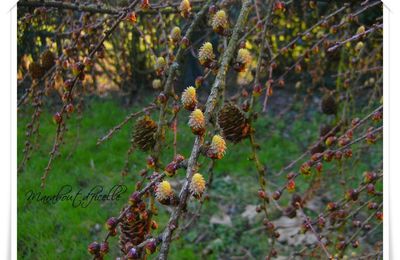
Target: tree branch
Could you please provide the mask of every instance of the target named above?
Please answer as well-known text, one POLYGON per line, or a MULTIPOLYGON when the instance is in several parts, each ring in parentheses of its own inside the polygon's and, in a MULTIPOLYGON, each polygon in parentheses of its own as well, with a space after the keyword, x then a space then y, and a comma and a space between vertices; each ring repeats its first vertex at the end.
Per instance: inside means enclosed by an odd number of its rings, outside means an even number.
MULTIPOLYGON (((237 21, 233 31, 232 36, 226 49, 223 55, 221 64, 206 104, 205 115, 206 124, 208 124, 211 116, 215 108, 221 93, 223 93, 225 89, 225 82, 229 64, 235 52, 240 33, 243 31, 250 10, 251 2, 250 0, 244 1, 237 21)), ((184 208, 185 208, 187 200, 189 196, 189 191, 190 181, 194 173, 197 166, 197 162, 200 152, 200 148, 203 142, 203 136, 197 136, 194 143, 191 155, 188 161, 188 165, 185 182, 181 190, 179 197, 179 204, 172 214, 164 232, 162 236, 162 242, 158 259, 163 260, 167 259, 173 231, 177 228, 180 217, 184 208)))

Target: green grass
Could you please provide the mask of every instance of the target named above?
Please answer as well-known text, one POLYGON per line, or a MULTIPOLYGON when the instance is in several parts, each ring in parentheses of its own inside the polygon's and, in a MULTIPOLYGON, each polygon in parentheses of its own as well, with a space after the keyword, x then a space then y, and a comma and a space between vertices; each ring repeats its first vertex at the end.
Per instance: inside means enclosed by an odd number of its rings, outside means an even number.
MULTIPOLYGON (((53 163, 44 193, 53 194, 66 184, 70 184, 75 192, 80 189, 86 192, 95 185, 101 185, 107 188, 122 183, 128 187, 128 191, 122 195, 122 199, 110 202, 94 202, 87 208, 73 208, 70 202, 60 202, 54 205, 44 205, 35 201, 28 202, 25 195, 28 190, 40 191, 41 177, 47 164, 54 137, 56 126, 52 121, 51 111, 44 111, 41 120, 39 146, 34 149, 32 157, 26 168, 18 177, 18 259, 88 259, 87 245, 94 240, 100 241, 106 234, 104 223, 107 218, 117 215, 131 192, 135 189, 135 184, 139 179, 138 171, 146 167, 145 159, 147 155, 136 150, 132 155, 130 174, 124 179, 120 173, 123 167, 129 143, 131 124, 127 125, 110 140, 99 146, 95 142, 115 125, 123 120, 128 113, 137 109, 133 108, 129 109, 123 108, 114 101, 99 100, 90 102, 85 109, 78 135, 78 121, 75 116, 68 120, 68 131, 60 155, 53 163)), ((265 256, 267 248, 266 233, 258 231, 250 231, 261 226, 262 217, 258 216, 256 224, 250 224, 240 216, 247 205, 255 205, 259 202, 257 197, 258 183, 254 165, 250 159, 251 153, 248 139, 239 144, 229 145, 225 158, 215 164, 213 187, 210 194, 210 200, 204 203, 202 215, 193 228, 171 245, 171 259, 215 259, 243 254, 241 248, 248 248, 257 260, 265 256), (210 216, 223 210, 229 212, 234 227, 209 224, 210 216), (200 240, 199 235, 205 236, 200 240)), ((308 119, 297 120, 293 122, 287 118, 261 117, 256 123, 256 137, 261 147, 258 155, 267 168, 267 176, 271 190, 285 182, 285 176, 276 177, 272 174, 302 153, 307 146, 316 140, 320 123, 327 120, 315 111, 308 119)), ((344 163, 343 173, 329 172, 332 167, 326 166, 328 175, 325 179, 327 185, 341 174, 352 174, 354 185, 359 182, 362 172, 378 162, 381 154, 380 145, 374 148, 379 152, 366 154, 361 162, 354 166, 344 163)), ((186 111, 179 118, 178 152, 188 158, 194 138, 186 124, 186 111)), ((29 110, 19 113, 18 128, 18 160, 22 159, 22 151, 25 139, 25 126, 30 118, 29 110)), ((160 224, 160 231, 169 217, 164 207, 160 206, 159 215, 155 217, 160 224)), ((107 259, 114 259, 118 254, 117 238, 110 238, 111 251, 107 259)), ((173 147, 166 145, 163 155, 163 162, 167 163, 172 159, 173 147)), ((296 183, 299 191, 308 187, 309 179, 301 179, 296 183)), ((338 183, 332 191, 333 195, 344 192, 338 183)), ((207 167, 208 159, 201 157, 200 162, 203 170, 207 167)), ((184 173, 181 169, 174 179, 183 178, 184 173)), ((281 205, 285 205, 290 197, 284 195, 281 205)), ((191 201, 189 208, 194 209, 198 203, 191 201)), ((169 134, 167 142, 172 140, 169 134)))

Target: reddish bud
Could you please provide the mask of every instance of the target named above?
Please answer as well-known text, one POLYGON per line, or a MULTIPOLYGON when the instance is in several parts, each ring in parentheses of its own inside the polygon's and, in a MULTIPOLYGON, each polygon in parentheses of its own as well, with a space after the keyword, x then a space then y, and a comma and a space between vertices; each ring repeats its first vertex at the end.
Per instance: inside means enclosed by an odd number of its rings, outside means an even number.
POLYGON ((352 189, 348 191, 347 191, 345 195, 345 197, 347 200, 351 200, 356 201, 358 198, 359 193, 357 189, 352 189))
POLYGON ((352 151, 349 147, 349 149, 344 150, 344 157, 347 158, 351 158, 352 156, 352 151))
POLYGON ((286 185, 286 187, 289 192, 291 192, 295 191, 295 189, 296 185, 294 180, 292 179, 288 181, 286 185))
POLYGON ((325 161, 329 162, 333 159, 334 153, 332 150, 328 150, 324 152, 323 157, 325 161))
POLYGON ((336 137, 334 136, 330 136, 326 139, 325 143, 327 147, 328 145, 328 147, 332 145, 333 145, 336 140, 336 137))
POLYGON ((353 242, 352 240, 352 247, 354 248, 358 248, 359 246, 359 241, 358 240, 354 240, 353 242))
POLYGON ((369 210, 377 209, 378 208, 378 204, 374 202, 369 202, 367 206, 369 210))
POLYGON ((380 111, 375 112, 372 116, 372 120, 375 122, 378 122, 382 120, 383 116, 383 113, 380 111))
POLYGON ((345 241, 341 241, 336 244, 336 248, 339 250, 343 250, 344 249, 346 245, 345 241))
POLYGON ((306 162, 302 164, 300 168, 300 170, 301 174, 305 175, 309 175, 311 172, 311 165, 310 167, 311 163, 310 162, 306 162))
POLYGON ((258 190, 258 194, 259 198, 264 199, 266 198, 266 192, 263 190, 258 190))
POLYGON ((376 212, 375 216, 377 220, 382 221, 383 221, 383 212, 379 211, 377 212, 376 212))
POLYGON ((336 151, 335 154, 335 159, 339 161, 340 160, 341 160, 343 155, 341 151, 336 151))
POLYGON ((322 172, 323 164, 321 162, 317 162, 319 163, 316 163, 315 167, 317 171, 318 172, 320 172, 318 173, 322 172))
POLYGON ((319 227, 322 228, 325 226, 326 222, 325 218, 321 215, 318 217, 318 221, 317 222, 319 227))
POLYGON ((272 196, 274 200, 279 200, 280 196, 281 196, 281 192, 279 191, 275 191, 272 196))
POLYGON ((148 156, 146 160, 147 163, 147 167, 151 169, 155 167, 155 161, 153 157, 152 156, 148 156))
POLYGON ((176 173, 177 165, 177 163, 173 161, 174 162, 169 163, 165 168, 165 171, 167 175, 171 177, 172 176, 176 173))
POLYGON ((157 245, 155 239, 150 239, 152 240, 149 240, 146 244, 145 248, 147 253, 150 254, 154 253, 156 251, 157 245))
POLYGON ((129 199, 129 203, 132 205, 138 205, 141 201, 140 195, 139 192, 135 191, 137 192, 133 192, 130 196, 129 199))
POLYGON ((66 108, 67 113, 71 114, 72 113, 74 112, 74 105, 71 103, 67 105, 66 108))
POLYGON ((260 96, 262 92, 262 88, 261 84, 256 84, 255 86, 254 84, 253 91, 253 96, 258 97, 260 96))
POLYGON ((286 177, 287 177, 288 180, 293 179, 295 177, 295 173, 293 172, 289 172, 291 173, 288 173, 286 177))
POLYGON ((278 84, 280 87, 284 87, 285 85, 285 81, 283 79, 279 79, 278 82, 278 84))
POLYGON ((103 256, 109 252, 109 246, 108 242, 102 242, 100 245, 100 254, 103 256))
POLYGON ((374 182, 377 178, 377 174, 374 172, 364 172, 363 177, 364 175, 364 183, 370 183, 374 182))
POLYGON ((158 228, 158 226, 157 222, 153 220, 151 224, 151 228, 154 230, 158 228))
POLYGON ((100 244, 97 242, 91 242, 93 243, 89 244, 88 248, 88 252, 93 255, 97 255, 100 251, 100 244))
POLYGON ((182 48, 186 49, 187 48, 188 48, 190 44, 190 40, 186 37, 183 37, 181 41, 181 44, 182 48))
POLYGON ((56 112, 53 116, 53 120, 56 124, 60 124, 62 121, 62 115, 58 112, 56 112))
POLYGON ((135 12, 133 11, 128 15, 127 19, 133 24, 135 24, 137 21, 137 17, 135 12))
POLYGON ((202 76, 198 76, 195 80, 195 87, 198 88, 202 86, 204 79, 202 76))
POLYGON ((311 160, 315 162, 320 160, 323 156, 323 154, 321 153, 315 153, 311 156, 311 160))
POLYGON ((141 3, 141 8, 145 10, 149 8, 150 8, 151 4, 150 6, 149 0, 142 0, 141 3))
POLYGON ((71 79, 67 79, 69 80, 64 81, 64 88, 66 91, 70 91, 72 89, 73 85, 73 80, 71 79))
POLYGON ((370 183, 369 183, 366 188, 367 189, 367 193, 371 195, 374 195, 375 193, 375 188, 374 184, 370 183))
POLYGON ((208 10, 208 11, 210 15, 214 15, 216 13, 218 9, 215 5, 211 5, 208 10))
POLYGON ((353 127, 359 124, 360 120, 359 118, 354 118, 351 123, 352 124, 352 128, 353 127))
POLYGON ((300 64, 296 64, 295 69, 295 71, 296 73, 300 73, 302 70, 302 68, 300 64))
POLYGON ((108 219, 106 223, 106 227, 108 231, 109 229, 109 231, 116 228, 116 227, 118 223, 118 222, 117 218, 113 217, 112 217, 108 219))
POLYGON ((338 207, 337 203, 333 202, 329 202, 327 205, 327 210, 330 211, 334 211, 338 209, 338 207))
POLYGON ((163 92, 160 92, 157 98, 157 101, 162 104, 165 104, 166 103, 168 98, 167 97, 163 92))

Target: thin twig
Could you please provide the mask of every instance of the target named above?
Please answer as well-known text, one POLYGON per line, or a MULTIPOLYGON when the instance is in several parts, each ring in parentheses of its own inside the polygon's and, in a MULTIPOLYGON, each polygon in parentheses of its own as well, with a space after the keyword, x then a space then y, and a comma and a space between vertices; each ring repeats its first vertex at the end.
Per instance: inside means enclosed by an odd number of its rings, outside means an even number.
POLYGON ((342 46, 347 43, 351 41, 354 41, 359 39, 368 34, 373 32, 378 29, 383 28, 383 24, 376 24, 378 25, 374 25, 369 29, 365 31, 365 32, 354 35, 351 37, 343 41, 339 42, 338 42, 333 46, 331 47, 326 51, 331 52, 342 46))
POLYGON ((134 112, 130 114, 120 123, 111 129, 109 131, 106 135, 98 139, 97 144, 98 145, 102 144, 104 141, 108 140, 125 125, 131 120, 141 114, 146 113, 156 108, 157 106, 153 104, 139 111, 134 112))

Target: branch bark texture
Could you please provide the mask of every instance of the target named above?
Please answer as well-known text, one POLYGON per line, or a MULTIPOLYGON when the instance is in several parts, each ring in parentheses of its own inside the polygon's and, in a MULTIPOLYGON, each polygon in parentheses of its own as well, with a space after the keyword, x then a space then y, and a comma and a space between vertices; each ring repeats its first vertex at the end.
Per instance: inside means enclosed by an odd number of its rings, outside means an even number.
MULTIPOLYGON (((243 2, 241 10, 228 45, 223 54, 219 70, 206 103, 205 113, 204 114, 207 126, 217 104, 220 94, 224 92, 226 84, 226 77, 230 63, 235 53, 238 40, 241 33, 244 29, 250 9, 251 4, 251 0, 247 0, 243 2)), ((179 195, 179 203, 172 214, 162 236, 162 242, 158 259, 163 260, 167 259, 172 236, 174 231, 178 226, 179 219, 185 207, 190 194, 189 191, 190 181, 197 168, 197 163, 200 152, 201 144, 202 146, 204 140, 203 136, 196 136, 191 154, 188 162, 188 166, 186 174, 186 179, 179 195)))

